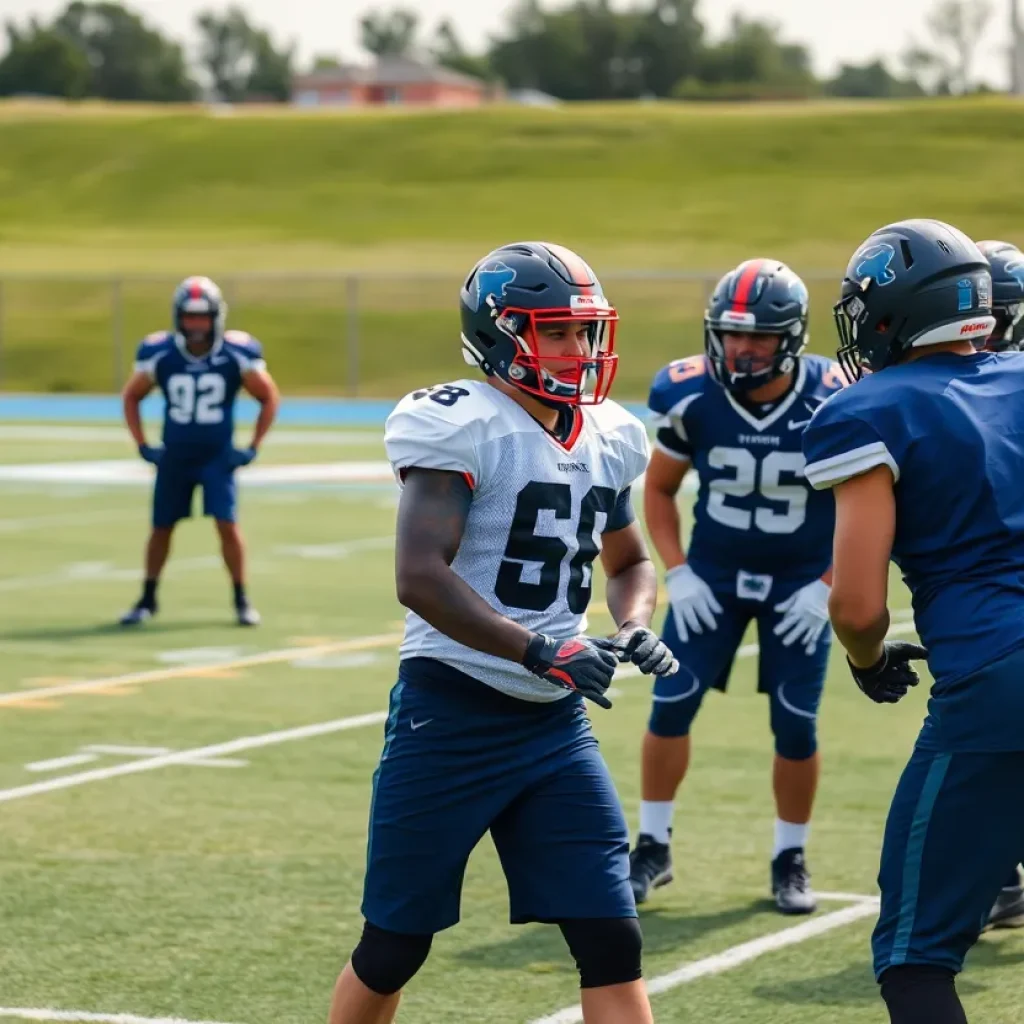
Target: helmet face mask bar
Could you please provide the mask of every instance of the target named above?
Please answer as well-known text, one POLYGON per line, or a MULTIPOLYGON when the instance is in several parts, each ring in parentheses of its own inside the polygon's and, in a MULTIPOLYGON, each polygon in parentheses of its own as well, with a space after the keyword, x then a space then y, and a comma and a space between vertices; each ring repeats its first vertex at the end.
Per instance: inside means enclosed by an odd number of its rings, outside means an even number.
MULTIPOLYGON (((865 373, 877 368, 872 365, 857 343, 858 332, 866 322, 867 308, 862 298, 855 292, 843 298, 833 306, 833 315, 840 340, 840 344, 837 350, 837 361, 849 381, 859 380, 865 373)), ((859 285, 864 292, 870 286, 870 282, 865 281, 859 285)))
POLYGON ((495 318, 496 327, 514 339, 518 349, 508 370, 509 379, 519 390, 548 402, 578 405, 599 404, 607 397, 616 374, 618 358, 614 351, 618 314, 610 307, 583 311, 566 308, 534 310, 506 306, 495 318), (545 326, 586 326, 588 352, 582 355, 549 355, 544 353, 542 337, 545 326))

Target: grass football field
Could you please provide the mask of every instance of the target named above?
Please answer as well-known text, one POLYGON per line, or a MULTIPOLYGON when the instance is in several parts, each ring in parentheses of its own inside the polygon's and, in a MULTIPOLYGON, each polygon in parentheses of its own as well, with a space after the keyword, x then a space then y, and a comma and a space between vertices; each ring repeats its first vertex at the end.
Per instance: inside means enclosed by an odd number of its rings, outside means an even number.
MULTIPOLYGON (((126 482, 115 464, 133 455, 116 428, 2 427, 0 444, 0 1019, 135 1021, 162 1018, 234 1024, 310 1024, 324 1020, 335 975, 357 938, 368 801, 402 624, 391 572, 395 487, 379 473, 384 450, 377 434, 282 431, 269 443, 261 465, 281 472, 281 483, 242 483, 242 515, 252 551, 251 590, 266 623, 256 632, 235 628, 210 524, 197 520, 181 527, 163 588, 160 618, 136 633, 110 625, 136 596, 149 497, 143 482, 126 482), (303 483, 302 466, 361 461, 367 480, 303 483)), ((696 728, 694 768, 678 804, 675 839, 677 882, 656 894, 642 912, 648 979, 663 978, 653 1004, 659 1022, 866 1024, 886 1019, 868 965, 873 908, 856 898, 874 894, 880 837, 888 800, 922 717, 925 694, 917 691, 896 708, 876 708, 856 691, 836 653, 820 722, 825 771, 809 852, 816 888, 850 896, 826 901, 814 917, 797 921, 778 918, 766 900, 772 820, 767 705, 755 692, 755 661, 748 651, 737 662, 728 696, 709 696, 696 728)), ((402 1006, 401 1024, 569 1022, 577 994, 575 974, 556 929, 508 926, 506 894, 494 850, 486 839, 469 864, 460 926, 442 934, 402 1006)), ((970 1018, 987 1024, 1017 1024, 1024 1016, 1024 934, 983 936, 960 982, 970 1018)), ((638 748, 648 709, 648 685, 628 675, 616 683, 615 708, 591 714, 632 825, 639 795, 638 748)), ((611 627, 600 601, 594 601, 593 629, 611 627)), ((898 625, 908 628, 903 591, 895 587, 898 625)))

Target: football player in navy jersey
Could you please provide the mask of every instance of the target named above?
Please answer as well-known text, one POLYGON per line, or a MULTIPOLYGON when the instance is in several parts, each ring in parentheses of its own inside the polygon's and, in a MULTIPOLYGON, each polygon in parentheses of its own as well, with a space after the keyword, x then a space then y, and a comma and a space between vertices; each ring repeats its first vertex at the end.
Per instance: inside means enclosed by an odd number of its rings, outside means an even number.
MULTIPOLYGON (((989 351, 1004 352, 1019 352, 1024 334, 1024 255, 1019 248, 1008 242, 987 239, 977 244, 988 261, 992 275, 992 313, 997 323, 982 347, 989 351)), ((1024 895, 1019 868, 1016 864, 1005 880, 987 921, 986 928, 1011 928, 1024 927, 1024 895)))
POLYGON ((1006 814, 1024 791, 1024 595, 1024 360, 974 347, 993 332, 992 279, 987 258, 963 232, 935 220, 910 220, 889 225, 872 234, 852 255, 835 310, 841 362, 858 381, 822 405, 803 436, 808 478, 816 488, 834 489, 837 511, 830 616, 858 687, 875 703, 896 703, 919 681, 911 661, 926 657, 934 680, 925 721, 893 798, 885 830, 880 869, 881 911, 872 939, 875 972, 893 1024, 964 1024, 966 1018, 954 980, 992 908, 1000 887, 1024 851, 1024 814, 1006 814), (886 602, 890 559, 899 566, 912 595, 915 624, 923 645, 885 640, 890 620, 886 602))
POLYGON ((837 367, 825 358, 803 354, 807 340, 808 292, 800 277, 776 260, 754 259, 741 264, 718 283, 705 316, 705 354, 671 363, 656 375, 648 402, 656 423, 656 448, 645 480, 645 516, 652 540, 666 568, 670 608, 662 635, 682 665, 678 675, 655 680, 652 711, 642 750, 642 798, 638 841, 631 855, 631 881, 637 903, 647 900, 650 890, 672 880, 671 829, 674 797, 690 763, 690 728, 708 689, 725 689, 735 655, 749 623, 756 620, 760 644, 759 689, 768 694, 775 749, 773 776, 776 816, 770 887, 781 913, 807 913, 816 909, 804 853, 819 772, 816 721, 830 649, 827 615, 834 508, 830 495, 816 494, 805 481, 801 436, 814 411, 844 383, 837 367), (675 496, 691 466, 698 471, 700 484, 689 547, 684 551, 675 496))
POLYGON ((133 626, 147 621, 157 612, 157 587, 169 553, 173 530, 180 520, 191 516, 194 488, 202 486, 204 515, 214 517, 224 560, 231 578, 237 622, 245 627, 259 625, 260 617, 247 596, 245 547, 237 521, 236 470, 253 461, 278 412, 279 392, 266 368, 260 343, 246 332, 225 330, 227 306, 217 285, 206 277, 189 277, 176 289, 172 305, 173 329, 148 336, 138 348, 134 373, 122 392, 125 422, 142 458, 156 467, 151 532, 145 552, 145 582, 140 600, 120 619, 122 625, 133 626), (261 404, 250 446, 242 450, 234 447, 234 404, 242 388, 261 404), (155 385, 165 398, 163 445, 152 446, 147 443, 141 420, 140 404, 155 385))

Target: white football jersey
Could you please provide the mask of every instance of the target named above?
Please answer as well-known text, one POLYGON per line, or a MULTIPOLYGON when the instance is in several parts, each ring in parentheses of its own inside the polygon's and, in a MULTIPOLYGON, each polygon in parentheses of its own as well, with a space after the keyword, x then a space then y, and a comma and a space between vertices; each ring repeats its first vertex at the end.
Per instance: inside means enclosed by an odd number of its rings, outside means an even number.
MULTIPOLYGON (((586 609, 591 596, 592 564, 601 550, 601 534, 619 496, 646 468, 650 452, 645 426, 614 401, 579 408, 573 433, 562 445, 511 398, 482 380, 461 380, 449 385, 417 391, 405 397, 387 419, 385 441, 389 459, 401 483, 403 470, 418 467, 464 473, 474 492, 462 540, 451 568, 498 612, 535 631, 565 639, 587 630, 586 609)), ((567 696, 567 691, 530 673, 521 665, 467 647, 444 635, 411 610, 407 613, 401 658, 428 657, 447 664, 509 695, 534 702, 551 702, 567 696)))

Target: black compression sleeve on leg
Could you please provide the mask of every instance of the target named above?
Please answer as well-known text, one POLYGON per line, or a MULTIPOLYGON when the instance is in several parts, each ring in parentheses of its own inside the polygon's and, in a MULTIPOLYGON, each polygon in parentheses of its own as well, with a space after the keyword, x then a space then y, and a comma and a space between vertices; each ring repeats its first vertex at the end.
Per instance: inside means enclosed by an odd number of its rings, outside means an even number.
POLYGON ((360 941, 351 956, 352 968, 359 980, 372 991, 380 995, 391 995, 399 991, 413 978, 427 958, 432 942, 433 935, 409 935, 392 932, 366 922, 360 941))
POLYGON ((880 981, 882 997, 887 1006, 892 1024, 967 1024, 967 1019, 955 988, 955 974, 950 969, 932 965, 911 964, 891 967, 882 974, 880 981))
POLYGON ((617 919, 583 919, 562 921, 558 924, 577 965, 583 990, 635 982, 642 977, 642 934, 637 918, 617 919))

